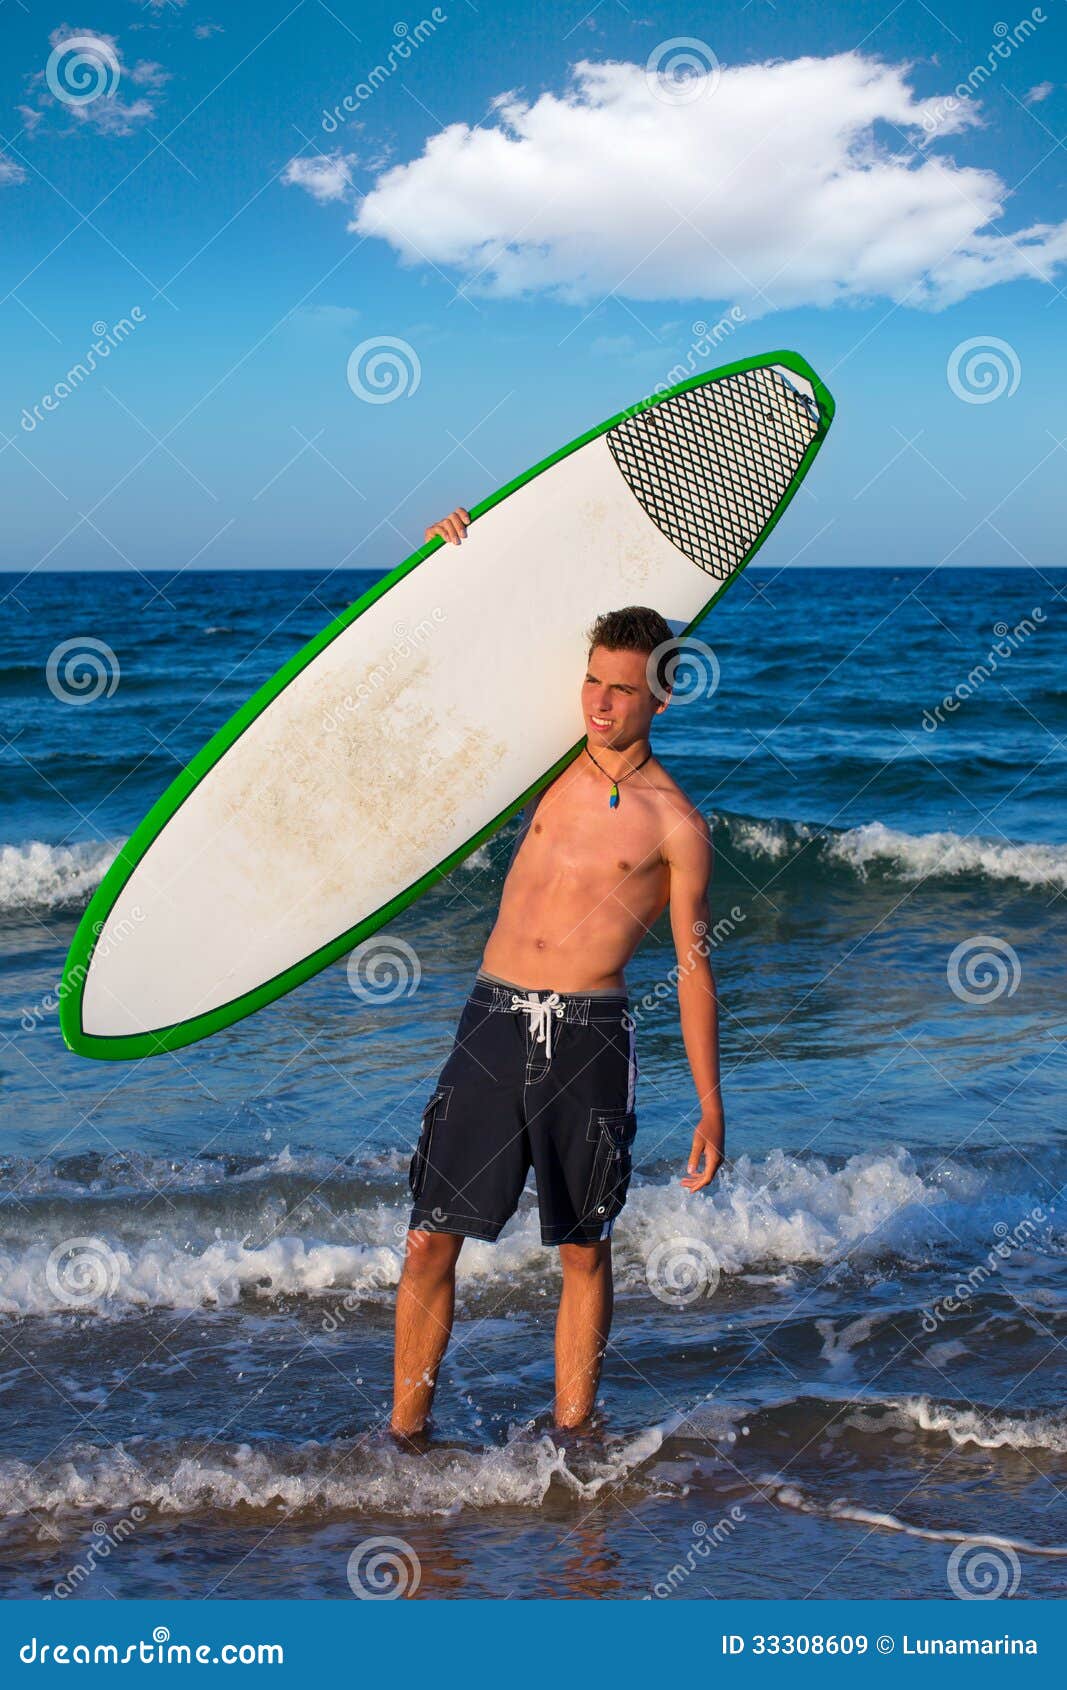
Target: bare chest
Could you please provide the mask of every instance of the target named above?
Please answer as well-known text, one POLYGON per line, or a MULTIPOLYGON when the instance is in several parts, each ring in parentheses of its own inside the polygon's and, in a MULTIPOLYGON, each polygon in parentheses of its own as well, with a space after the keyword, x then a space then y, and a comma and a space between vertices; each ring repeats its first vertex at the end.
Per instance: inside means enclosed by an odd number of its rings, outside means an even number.
POLYGON ((603 787, 562 790, 549 789, 537 810, 515 864, 539 879, 553 878, 582 885, 656 877, 667 870, 661 853, 662 823, 659 808, 651 794, 621 785, 618 808, 609 807, 610 784, 605 780, 603 787))

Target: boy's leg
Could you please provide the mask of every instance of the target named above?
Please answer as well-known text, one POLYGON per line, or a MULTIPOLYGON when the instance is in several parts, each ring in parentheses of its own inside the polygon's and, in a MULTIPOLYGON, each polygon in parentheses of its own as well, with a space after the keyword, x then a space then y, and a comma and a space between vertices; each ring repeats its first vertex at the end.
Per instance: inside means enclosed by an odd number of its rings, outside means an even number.
POLYGON ((422 1431, 430 1412, 439 1368, 451 1336, 455 1295, 455 1268, 464 1237, 411 1229, 407 1236, 407 1252, 396 1301, 394 1376, 394 1400, 390 1430, 408 1436, 422 1431))
POLYGON ((596 1243, 560 1245, 563 1285, 557 1319, 555 1349, 556 1371, 555 1420, 560 1427, 578 1427, 588 1419, 594 1408, 602 1360, 609 1336, 613 1307, 611 1238, 596 1243))
POLYGON ((510 992, 477 979, 461 1015, 453 1047, 423 1113, 420 1134, 408 1172, 413 1201, 405 1263, 397 1295, 393 1430, 399 1433, 421 1432, 429 1415, 437 1374, 451 1335, 455 1293, 455 1267, 465 1236, 493 1243, 518 1204, 531 1160, 522 1112, 525 1041, 520 1019, 510 1008, 510 992))

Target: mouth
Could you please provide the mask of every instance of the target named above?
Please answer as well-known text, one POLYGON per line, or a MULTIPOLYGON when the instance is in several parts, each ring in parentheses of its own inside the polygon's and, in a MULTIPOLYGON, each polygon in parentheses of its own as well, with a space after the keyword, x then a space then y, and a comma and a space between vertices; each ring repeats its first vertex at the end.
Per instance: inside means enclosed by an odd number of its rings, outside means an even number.
POLYGON ((605 718, 592 715, 588 719, 591 725, 599 732, 606 732, 615 726, 614 718, 605 718))

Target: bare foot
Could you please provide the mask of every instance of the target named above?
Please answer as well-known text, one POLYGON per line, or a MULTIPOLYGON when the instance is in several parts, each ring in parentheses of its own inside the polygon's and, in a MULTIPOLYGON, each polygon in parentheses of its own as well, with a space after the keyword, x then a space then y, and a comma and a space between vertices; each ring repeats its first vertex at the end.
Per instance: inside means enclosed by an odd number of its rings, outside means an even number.
POLYGON ((556 1421, 551 1428, 551 1434, 567 1448, 581 1448, 601 1441, 605 1430, 605 1422, 603 1414, 595 1408, 583 1420, 571 1423, 556 1421))
POLYGON ((406 1429, 390 1424, 386 1429, 387 1435, 398 1448, 408 1453, 423 1453, 429 1446, 432 1421, 428 1420, 422 1428, 414 1429, 406 1429))

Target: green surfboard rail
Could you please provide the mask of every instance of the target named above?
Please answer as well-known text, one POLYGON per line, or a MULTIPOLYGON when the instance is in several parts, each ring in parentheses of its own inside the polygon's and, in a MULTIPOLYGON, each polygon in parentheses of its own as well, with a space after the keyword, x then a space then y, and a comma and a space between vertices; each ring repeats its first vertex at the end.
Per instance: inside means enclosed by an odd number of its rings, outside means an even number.
MULTIPOLYGON (((119 852, 88 903, 71 944, 58 993, 60 1027, 66 1043, 74 1054, 106 1061, 138 1060, 191 1045, 233 1024, 283 996, 362 943, 453 870, 551 782, 582 751, 584 736, 483 828, 404 891, 344 933, 259 986, 203 1014, 152 1032, 111 1036, 86 1033, 82 1025, 82 995, 96 943, 127 880, 178 809, 250 725, 321 652, 373 604, 446 542, 436 537, 415 550, 299 650, 213 736, 157 800, 119 852)), ((804 358, 793 351, 778 351, 750 357, 692 377, 663 392, 646 398, 587 431, 470 509, 472 522, 564 458, 625 420, 691 389, 755 368, 776 364, 810 381, 820 413, 816 432, 771 518, 728 579, 720 585, 678 638, 691 633, 738 578, 772 532, 800 486, 832 422, 835 408, 832 396, 804 358)))

